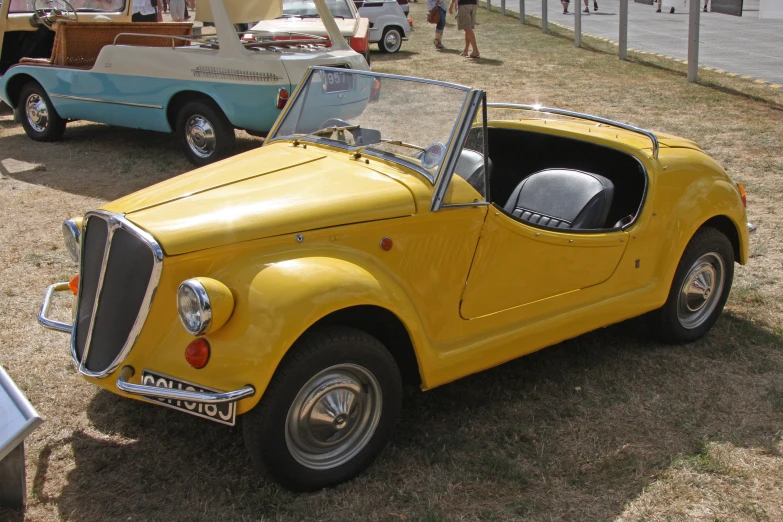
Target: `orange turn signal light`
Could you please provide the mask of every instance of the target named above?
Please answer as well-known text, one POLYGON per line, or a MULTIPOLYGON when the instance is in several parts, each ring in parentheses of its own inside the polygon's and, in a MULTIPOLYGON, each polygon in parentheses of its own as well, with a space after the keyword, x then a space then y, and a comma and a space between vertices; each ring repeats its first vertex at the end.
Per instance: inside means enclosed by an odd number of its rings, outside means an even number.
POLYGON ((743 183, 736 183, 737 187, 739 191, 743 205, 745 208, 747 206, 747 202, 746 191, 743 183))
POLYGON ((198 338, 191 342, 187 347, 185 351, 185 358, 190 365, 194 368, 199 369, 203 368, 208 363, 210 356, 210 347, 209 342, 202 338, 198 338))
POLYGON ((392 249, 393 245, 393 241, 392 239, 388 237, 384 237, 380 242, 380 246, 384 251, 388 251, 392 249))
POLYGON ((79 281, 79 276, 78 274, 72 278, 68 285, 73 295, 78 295, 79 281))

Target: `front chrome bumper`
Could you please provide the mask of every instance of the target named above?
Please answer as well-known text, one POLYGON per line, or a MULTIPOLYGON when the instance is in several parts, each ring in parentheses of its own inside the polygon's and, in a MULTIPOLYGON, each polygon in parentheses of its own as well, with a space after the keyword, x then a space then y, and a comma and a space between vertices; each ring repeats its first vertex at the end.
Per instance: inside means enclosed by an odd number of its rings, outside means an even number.
POLYGON ((45 294, 41 309, 38 315, 38 320, 41 325, 47 328, 57 331, 67 333, 71 333, 73 328, 72 324, 65 323, 53 320, 48 317, 49 309, 51 305, 52 298, 55 292, 69 290, 69 282, 61 282, 49 286, 45 294))
POLYGON ((210 404, 217 404, 236 401, 243 398, 251 396, 255 394, 255 389, 251 386, 247 386, 240 389, 228 392, 218 393, 190 391, 137 384, 130 383, 127 379, 133 376, 136 370, 129 366, 125 366, 122 370, 117 380, 117 388, 121 391, 125 393, 151 398, 174 400, 210 404))
MULTIPOLYGON (((251 386, 246 386, 240 389, 228 392, 218 393, 190 391, 129 383, 128 379, 133 376, 135 372, 131 366, 125 366, 120 373, 116 385, 118 390, 131 395, 136 395, 151 398, 177 400, 208 404, 217 404, 236 401, 255 394, 255 389, 251 386)), ((59 322, 48 317, 54 293, 69 290, 69 282, 61 282, 49 286, 46 291, 38 318, 39 323, 46 328, 65 333, 73 333, 73 324, 59 322)))

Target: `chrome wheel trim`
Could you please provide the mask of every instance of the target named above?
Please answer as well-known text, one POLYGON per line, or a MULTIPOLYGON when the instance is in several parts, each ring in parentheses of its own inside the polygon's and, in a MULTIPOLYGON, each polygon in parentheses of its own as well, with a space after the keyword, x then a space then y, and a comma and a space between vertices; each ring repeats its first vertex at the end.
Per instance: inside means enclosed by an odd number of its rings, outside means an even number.
POLYGON ((49 116, 48 107, 43 99, 39 94, 33 93, 26 99, 25 109, 26 117, 29 124, 36 132, 42 133, 47 129, 49 121, 49 116))
POLYGON ((208 158, 214 154, 216 147, 216 139, 214 127, 204 116, 194 114, 188 120, 185 126, 185 133, 187 142, 189 147, 194 154, 200 158, 208 158))
POLYGON ((374 434, 380 420, 382 408, 382 394, 380 385, 375 377, 369 370, 354 364, 340 364, 322 370, 308 381, 300 390, 289 409, 285 426, 285 441, 291 456, 301 465, 314 470, 325 470, 337 467, 351 460, 366 446, 374 434))
POLYGON ((693 329, 702 325, 711 315, 720 301, 725 281, 725 268, 723 258, 716 253, 712 252, 703 255, 693 264, 685 278, 680 290, 677 305, 677 314, 680 324, 687 329, 693 329))
POLYGON ((387 51, 394 52, 398 50, 401 44, 401 37, 399 33, 395 30, 389 30, 384 37, 384 46, 387 51))

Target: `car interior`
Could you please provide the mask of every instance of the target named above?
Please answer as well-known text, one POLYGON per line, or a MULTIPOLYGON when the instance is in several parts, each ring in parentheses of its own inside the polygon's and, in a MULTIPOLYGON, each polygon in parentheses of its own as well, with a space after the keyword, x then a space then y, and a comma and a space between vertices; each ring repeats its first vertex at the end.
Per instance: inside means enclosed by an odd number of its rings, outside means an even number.
MULTIPOLYGON (((490 201, 513 218, 534 226, 574 231, 620 229, 632 223, 639 211, 644 198, 647 177, 643 166, 635 157, 612 148, 571 138, 523 130, 494 127, 487 128, 490 201)), ((481 128, 473 128, 455 169, 455 173, 464 179, 480 193, 485 196, 484 156, 474 148, 481 150, 481 128)))

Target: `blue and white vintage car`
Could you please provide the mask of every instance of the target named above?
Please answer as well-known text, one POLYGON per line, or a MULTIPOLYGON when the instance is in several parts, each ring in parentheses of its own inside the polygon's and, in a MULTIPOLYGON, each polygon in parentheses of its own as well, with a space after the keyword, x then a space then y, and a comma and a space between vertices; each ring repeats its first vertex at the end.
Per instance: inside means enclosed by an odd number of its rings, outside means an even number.
MULTIPOLYGON (((188 159, 196 165, 204 165, 231 154, 234 146, 234 129, 243 129, 254 135, 264 135, 269 131, 292 91, 311 65, 325 65, 338 68, 369 70, 365 57, 350 49, 323 0, 314 0, 329 37, 307 35, 284 41, 242 42, 233 24, 277 17, 282 9, 280 0, 211 0, 199 3, 198 19, 215 22, 216 36, 194 37, 189 24, 117 23, 110 21, 79 21, 78 12, 65 0, 48 0, 30 16, 41 17, 48 22, 40 31, 54 31, 51 58, 22 58, 0 77, 0 98, 14 108, 28 136, 36 141, 53 141, 62 137, 67 121, 82 120, 176 134, 188 159)), ((339 91, 345 75, 333 73, 332 83, 324 86, 324 95, 339 91)))

